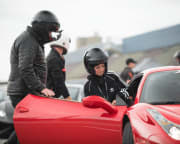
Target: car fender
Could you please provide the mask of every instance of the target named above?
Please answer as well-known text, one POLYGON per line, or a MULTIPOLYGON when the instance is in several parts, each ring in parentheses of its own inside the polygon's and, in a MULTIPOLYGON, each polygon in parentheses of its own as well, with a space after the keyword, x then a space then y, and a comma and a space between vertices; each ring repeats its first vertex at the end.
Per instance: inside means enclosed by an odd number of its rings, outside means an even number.
POLYGON ((5 123, 12 124, 13 122, 13 112, 14 110, 10 100, 6 100, 0 103, 0 122, 5 123))

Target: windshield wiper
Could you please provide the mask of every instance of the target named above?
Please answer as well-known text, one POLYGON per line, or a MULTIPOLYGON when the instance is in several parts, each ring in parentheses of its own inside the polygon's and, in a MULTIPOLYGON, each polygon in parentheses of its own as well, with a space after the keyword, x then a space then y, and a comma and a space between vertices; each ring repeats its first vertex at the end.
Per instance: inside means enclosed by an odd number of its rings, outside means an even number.
POLYGON ((175 101, 177 102, 173 101, 170 101, 172 102, 150 102, 150 104, 156 105, 160 105, 173 104, 180 104, 180 102, 175 101))

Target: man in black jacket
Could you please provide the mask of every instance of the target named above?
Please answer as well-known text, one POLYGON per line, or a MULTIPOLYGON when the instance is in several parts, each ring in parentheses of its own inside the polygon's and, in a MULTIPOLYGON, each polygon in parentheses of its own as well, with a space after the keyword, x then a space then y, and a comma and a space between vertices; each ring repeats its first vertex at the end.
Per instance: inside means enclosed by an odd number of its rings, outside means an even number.
POLYGON ((180 51, 176 51, 174 55, 174 57, 178 65, 180 64, 180 51))
POLYGON ((64 56, 67 52, 69 48, 70 42, 71 42, 70 38, 64 35, 62 35, 60 39, 56 41, 51 42, 50 45, 52 49, 51 50, 47 58, 48 75, 47 80, 47 87, 51 89, 55 92, 55 97, 59 98, 57 97, 63 96, 65 99, 70 100, 71 100, 71 98, 69 94, 68 90, 65 84, 65 76, 66 72, 65 65, 65 60, 63 54, 64 56))
POLYGON ((126 61, 127 68, 126 66, 122 72, 121 71, 120 77, 127 83, 133 78, 134 74, 133 70, 132 72, 132 67, 133 69, 136 65, 136 61, 134 59, 130 58, 129 57, 126 61))
MULTIPOLYGON (((60 26, 59 22, 55 15, 49 11, 39 11, 35 16, 32 22, 32 27, 28 26, 26 31, 19 35, 12 46, 10 60, 11 68, 11 72, 9 78, 7 91, 10 97, 13 106, 15 107, 27 94, 32 93, 30 94, 40 93, 50 97, 55 95, 53 91, 49 89, 46 88, 47 71, 44 53, 44 49, 43 45, 48 42, 52 41, 53 39, 57 37, 52 37, 53 32, 56 33, 59 33, 57 32, 60 26)), ((8 139, 8 144, 15 143, 16 140, 15 131, 12 136, 8 139)))

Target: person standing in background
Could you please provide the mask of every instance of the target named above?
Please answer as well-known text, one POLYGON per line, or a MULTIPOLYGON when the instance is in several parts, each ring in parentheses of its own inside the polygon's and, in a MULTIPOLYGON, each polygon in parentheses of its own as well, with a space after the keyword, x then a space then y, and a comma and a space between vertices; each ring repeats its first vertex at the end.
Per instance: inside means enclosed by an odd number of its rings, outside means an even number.
POLYGON ((174 57, 178 65, 180 64, 180 51, 176 51, 178 52, 175 52, 174 57))
POLYGON ((127 83, 133 78, 134 74, 135 73, 131 70, 136 66, 136 61, 134 59, 130 58, 129 57, 126 61, 127 68, 126 66, 122 72, 121 71, 120 77, 127 83))
POLYGON ((66 75, 65 62, 64 55, 67 54, 71 41, 71 39, 63 34, 59 40, 51 42, 50 44, 51 50, 47 58, 48 75, 47 80, 47 87, 55 92, 55 97, 57 98, 61 96, 62 96, 67 100, 72 100, 69 94, 69 92, 67 88, 65 83, 66 75))

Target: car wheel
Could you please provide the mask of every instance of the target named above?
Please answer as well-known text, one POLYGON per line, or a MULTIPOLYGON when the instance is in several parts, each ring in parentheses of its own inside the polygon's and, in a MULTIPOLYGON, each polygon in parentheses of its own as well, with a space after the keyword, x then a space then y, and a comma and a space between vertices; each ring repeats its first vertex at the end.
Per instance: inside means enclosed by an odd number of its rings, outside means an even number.
POLYGON ((123 144, 134 144, 133 136, 132 129, 130 123, 131 122, 127 122, 125 125, 123 132, 123 144))
POLYGON ((0 123, 0 139, 7 139, 12 132, 14 130, 13 125, 4 123, 0 123))

